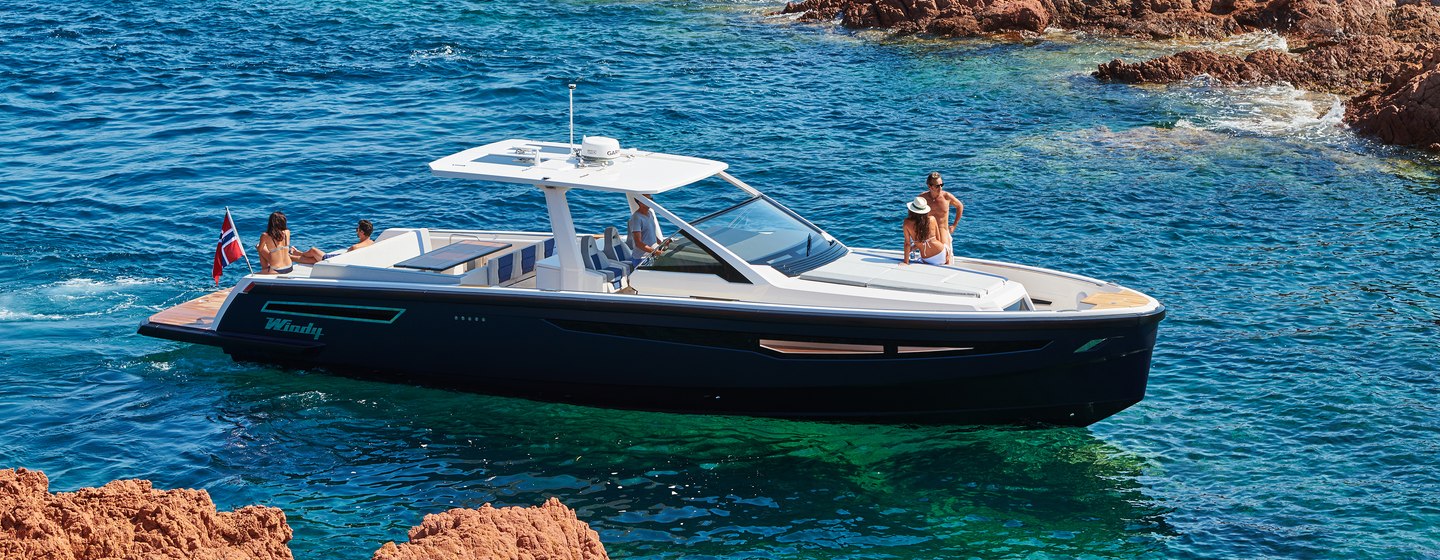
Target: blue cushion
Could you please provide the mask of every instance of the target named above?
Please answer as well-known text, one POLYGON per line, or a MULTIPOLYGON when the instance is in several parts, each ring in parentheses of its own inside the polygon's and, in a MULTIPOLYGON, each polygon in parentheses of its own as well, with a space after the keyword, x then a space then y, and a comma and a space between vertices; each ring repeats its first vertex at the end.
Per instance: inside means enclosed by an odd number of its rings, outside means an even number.
POLYGON ((497 259, 497 275, 500 281, 503 282, 510 280, 512 276, 514 265, 514 253, 509 253, 502 256, 497 259))
POLYGON ((523 248, 521 251, 521 269, 523 273, 528 273, 534 270, 534 268, 536 257, 536 246, 532 245, 523 248))
POLYGON ((601 262, 597 254, 592 253, 588 256, 590 257, 591 267, 594 270, 604 270, 601 265, 601 262))
POLYGON ((548 258, 549 257, 555 255, 555 242, 553 238, 544 240, 544 257, 548 258))

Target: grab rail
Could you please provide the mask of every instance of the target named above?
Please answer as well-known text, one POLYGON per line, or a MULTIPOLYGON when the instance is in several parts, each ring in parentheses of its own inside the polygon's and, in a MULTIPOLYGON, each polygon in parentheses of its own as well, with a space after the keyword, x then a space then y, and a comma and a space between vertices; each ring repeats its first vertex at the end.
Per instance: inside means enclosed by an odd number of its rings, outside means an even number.
MULTIPOLYGON (((447 245, 453 244, 456 237, 469 238, 479 241, 484 241, 484 239, 477 234, 461 233, 452 233, 447 235, 447 245)), ((499 236, 491 235, 490 240, 496 239, 499 236)))

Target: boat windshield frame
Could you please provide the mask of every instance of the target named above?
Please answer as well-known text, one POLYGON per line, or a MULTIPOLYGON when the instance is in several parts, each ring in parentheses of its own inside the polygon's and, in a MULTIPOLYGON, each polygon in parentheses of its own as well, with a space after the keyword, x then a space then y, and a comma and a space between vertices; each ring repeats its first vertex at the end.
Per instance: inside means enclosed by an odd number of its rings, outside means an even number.
POLYGON ((749 264, 769 266, 798 274, 820 266, 787 266, 788 262, 805 260, 844 245, 790 210, 767 196, 760 194, 726 208, 693 221, 691 225, 728 249, 749 264), (804 239, 790 243, 788 239, 780 244, 765 243, 757 245, 753 243, 756 239, 786 231, 805 233, 804 239), (759 228, 739 227, 715 227, 714 221, 730 216, 742 221, 752 221, 758 218, 761 223, 759 228), (738 239, 726 239, 733 231, 745 236, 738 239))

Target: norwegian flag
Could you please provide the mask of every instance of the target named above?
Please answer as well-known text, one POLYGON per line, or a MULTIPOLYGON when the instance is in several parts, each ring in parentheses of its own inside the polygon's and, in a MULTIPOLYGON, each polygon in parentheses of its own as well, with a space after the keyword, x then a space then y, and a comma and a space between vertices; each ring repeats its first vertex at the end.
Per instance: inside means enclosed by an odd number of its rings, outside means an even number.
POLYGON ((240 240, 229 211, 227 207, 222 225, 222 231, 217 245, 212 274, 217 286, 223 270, 225 266, 243 258, 248 262, 248 257, 240 240))

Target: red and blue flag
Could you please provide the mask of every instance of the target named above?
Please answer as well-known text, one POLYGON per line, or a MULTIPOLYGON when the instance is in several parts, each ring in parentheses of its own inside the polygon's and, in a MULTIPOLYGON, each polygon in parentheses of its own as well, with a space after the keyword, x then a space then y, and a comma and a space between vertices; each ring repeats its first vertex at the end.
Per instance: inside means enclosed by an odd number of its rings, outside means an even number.
POLYGON ((222 226, 222 230, 216 250, 212 274, 217 286, 224 267, 236 261, 246 257, 243 245, 240 240, 229 211, 227 207, 222 226))

